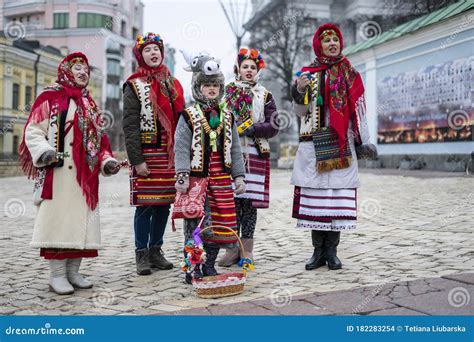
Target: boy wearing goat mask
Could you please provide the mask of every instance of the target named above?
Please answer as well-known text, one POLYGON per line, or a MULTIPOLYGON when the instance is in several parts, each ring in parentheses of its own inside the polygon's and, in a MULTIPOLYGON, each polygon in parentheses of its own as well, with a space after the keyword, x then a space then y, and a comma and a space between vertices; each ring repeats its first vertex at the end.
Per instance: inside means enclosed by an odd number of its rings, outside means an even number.
MULTIPOLYGON (((175 138, 175 167, 177 176, 176 191, 184 193, 189 192, 189 177, 208 178, 205 193, 205 216, 202 227, 213 225, 225 226, 236 231, 237 225, 232 180, 235 184, 235 194, 245 193, 245 186, 244 177, 245 173, 238 132, 231 112, 227 110, 223 101, 224 89, 224 77, 220 69, 219 61, 205 53, 194 56, 182 52, 189 65, 186 70, 193 72, 192 81, 192 92, 195 104, 182 112, 177 126, 175 138)), ((237 245, 237 238, 227 230, 215 228, 207 234, 203 233, 204 248, 206 252, 206 260, 202 267, 196 267, 194 277, 211 276, 217 275, 215 263, 220 248, 237 245)), ((197 218, 184 219, 184 227, 185 243, 192 239, 192 234, 201 219, 197 218)), ((189 272, 186 276, 186 282, 191 284, 192 276, 189 272)))

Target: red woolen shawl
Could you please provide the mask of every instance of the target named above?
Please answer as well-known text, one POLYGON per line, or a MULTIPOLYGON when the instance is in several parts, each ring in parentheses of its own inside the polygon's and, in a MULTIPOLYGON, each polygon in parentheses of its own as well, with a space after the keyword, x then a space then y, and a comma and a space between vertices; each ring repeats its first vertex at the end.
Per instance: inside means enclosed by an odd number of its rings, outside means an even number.
POLYGON ((164 51, 162 41, 156 42, 145 42, 139 46, 135 45, 133 51, 138 63, 137 71, 128 78, 127 82, 139 77, 143 81, 151 81, 151 100, 154 110, 161 124, 165 129, 168 140, 167 150, 169 157, 168 164, 168 168, 174 168, 174 136, 180 112, 184 109, 184 100, 183 89, 179 81, 171 75, 168 68, 163 64, 164 56, 164 51), (142 58, 142 51, 145 46, 151 44, 158 44, 162 55, 162 63, 157 67, 149 67, 142 58))
POLYGON ((326 84, 324 98, 324 104, 329 107, 330 115, 330 125, 338 135, 339 145, 342 151, 347 139, 346 135, 349 125, 349 120, 352 120, 355 132, 358 126, 356 111, 356 105, 357 101, 364 93, 364 87, 360 75, 351 65, 345 56, 342 55, 343 45, 343 39, 342 34, 337 26, 333 24, 323 24, 316 31, 313 38, 313 49, 317 58, 309 66, 301 68, 303 72, 308 71, 312 73, 324 70, 327 70, 326 84), (329 57, 324 55, 321 43, 320 36, 324 31, 329 29, 334 30, 339 38, 341 55, 334 57, 329 57))

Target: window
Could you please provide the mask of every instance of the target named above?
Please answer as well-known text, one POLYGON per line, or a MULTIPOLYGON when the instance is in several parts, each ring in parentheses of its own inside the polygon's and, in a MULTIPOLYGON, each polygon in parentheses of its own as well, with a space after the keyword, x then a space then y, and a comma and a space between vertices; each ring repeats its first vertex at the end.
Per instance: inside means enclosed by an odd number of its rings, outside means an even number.
POLYGON ((12 95, 12 109, 18 109, 19 105, 19 85, 15 83, 13 84, 12 95))
POLYGON ((108 83, 107 86, 107 98, 110 99, 119 99, 120 97, 120 91, 121 89, 119 85, 117 84, 112 84, 108 83))
POLYGON ((30 104, 32 97, 32 87, 30 86, 26 86, 25 89, 25 107, 29 107, 32 105, 30 104))
POLYGON ((78 27, 81 28, 103 27, 112 31, 112 22, 112 17, 110 16, 100 14, 90 13, 79 13, 78 16, 78 27))
POLYGON ((121 22, 121 35, 124 37, 126 37, 126 23, 123 19, 121 22))
POLYGON ((69 13, 54 13, 54 19, 53 28, 56 29, 60 29, 69 28, 69 13))
POLYGON ((13 138, 13 144, 12 149, 13 149, 12 151, 13 155, 17 155, 18 153, 19 140, 19 136, 18 135, 14 135, 13 138))
POLYGON ((109 75, 120 76, 120 63, 118 60, 112 59, 108 59, 107 66, 107 72, 109 75))

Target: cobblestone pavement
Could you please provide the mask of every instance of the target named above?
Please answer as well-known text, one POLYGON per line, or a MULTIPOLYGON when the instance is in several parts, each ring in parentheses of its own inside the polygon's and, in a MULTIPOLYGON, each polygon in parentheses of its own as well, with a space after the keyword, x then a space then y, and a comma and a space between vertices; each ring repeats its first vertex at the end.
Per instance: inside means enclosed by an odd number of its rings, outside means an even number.
MULTIPOLYGON (((3 261, 0 265, 0 314, 30 315, 35 314, 114 315, 184 314, 212 312, 226 314, 229 307, 234 309, 259 302, 277 307, 289 297, 298 305, 314 304, 313 310, 324 310, 326 299, 340 303, 344 310, 327 310, 332 313, 347 312, 348 305, 355 314, 371 311, 356 308, 378 304, 376 299, 365 305, 366 296, 374 287, 385 291, 392 286, 397 291, 407 291, 406 287, 388 284, 419 280, 421 287, 433 285, 424 278, 451 277, 474 270, 473 223, 472 217, 474 196, 473 177, 425 177, 409 172, 386 174, 374 171, 361 173, 362 186, 358 192, 359 230, 342 236, 339 253, 344 265, 343 270, 331 271, 324 267, 314 271, 304 271, 304 262, 310 257, 312 250, 309 232, 297 231, 291 213, 293 187, 289 185, 290 171, 273 170, 271 183, 271 208, 259 211, 255 249, 256 269, 250 272, 244 293, 238 296, 218 299, 202 299, 195 296, 191 287, 185 284, 179 266, 183 240, 181 222, 177 222, 178 232, 166 231, 164 248, 166 255, 176 266, 173 270, 156 272, 149 276, 137 276, 135 272, 132 219, 134 209, 128 206, 128 176, 125 171, 114 177, 101 179, 101 213, 103 248, 98 258, 84 261, 82 271, 95 285, 93 289, 76 291, 75 295, 59 296, 48 291, 48 271, 46 261, 40 258, 38 250, 29 246, 35 214, 31 193, 33 184, 22 177, 0 179, 0 213, 1 217, 0 250, 3 261), (314 301, 299 301, 304 297, 314 301), (316 291, 321 298, 314 298, 316 291)), ((399 314, 392 305, 384 308, 387 314, 399 314)), ((254 314, 267 312, 260 306, 256 305, 254 314)), ((429 297, 445 292, 427 291, 429 297)), ((466 293, 472 296, 472 287, 466 293)))

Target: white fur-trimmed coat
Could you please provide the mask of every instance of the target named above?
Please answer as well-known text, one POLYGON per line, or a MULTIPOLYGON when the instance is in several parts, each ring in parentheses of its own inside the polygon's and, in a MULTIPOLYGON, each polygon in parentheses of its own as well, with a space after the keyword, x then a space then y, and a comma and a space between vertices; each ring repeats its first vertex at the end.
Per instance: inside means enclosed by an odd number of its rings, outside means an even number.
MULTIPOLYGON (((70 157, 64 159, 64 166, 54 169, 53 184, 53 198, 49 200, 45 199, 39 204, 33 232, 33 237, 30 245, 34 247, 47 248, 92 249, 99 249, 101 245, 99 207, 92 211, 87 204, 83 192, 76 179, 76 168, 72 156, 72 145, 74 132, 72 128, 64 138, 64 152, 68 152, 70 157)), ((49 150, 55 151, 55 148, 47 141, 49 118, 37 124, 28 124, 25 131, 25 141, 36 167, 44 167, 39 160, 42 154, 49 150)), ((72 121, 77 107, 72 98, 69 104, 66 121, 72 121)), ((104 176, 104 165, 111 160, 116 160, 106 155, 101 161, 101 171, 104 176)))

